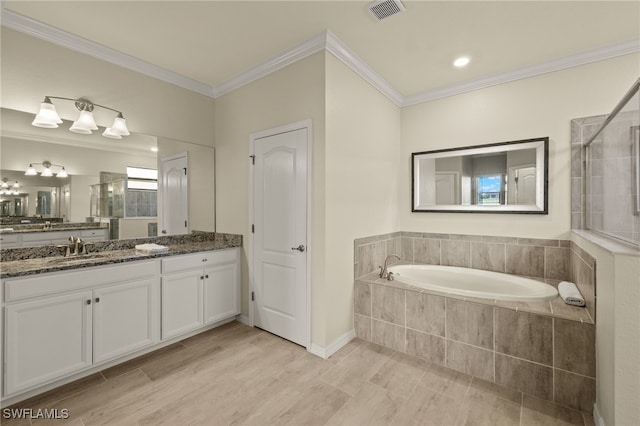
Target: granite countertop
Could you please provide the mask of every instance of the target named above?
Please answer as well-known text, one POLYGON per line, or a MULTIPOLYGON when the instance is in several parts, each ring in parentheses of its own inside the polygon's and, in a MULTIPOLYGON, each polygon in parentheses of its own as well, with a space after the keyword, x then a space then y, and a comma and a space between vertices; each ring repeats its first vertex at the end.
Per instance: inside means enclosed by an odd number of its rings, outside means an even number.
POLYGON ((45 229, 45 225, 41 223, 35 224, 20 224, 8 225, 0 227, 0 233, 25 233, 70 231, 96 229, 108 229, 108 224, 99 222, 88 222, 86 223, 52 223, 49 227, 45 229))
POLYGON ((237 247, 242 245, 242 235, 202 232, 195 231, 191 234, 182 236, 148 238, 125 240, 114 240, 94 243, 89 254, 63 257, 64 249, 57 246, 48 246, 0 250, 0 278, 10 278, 52 272, 78 269, 96 266, 152 259, 156 258, 237 247), (169 247, 167 252, 150 254, 136 250, 135 244, 155 243, 169 247))

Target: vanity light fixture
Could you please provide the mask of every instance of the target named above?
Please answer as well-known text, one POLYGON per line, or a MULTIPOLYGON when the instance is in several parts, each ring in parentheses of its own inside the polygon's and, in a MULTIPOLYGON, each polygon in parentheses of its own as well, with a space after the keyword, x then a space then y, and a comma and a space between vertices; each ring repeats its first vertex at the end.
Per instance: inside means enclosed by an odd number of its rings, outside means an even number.
POLYGON ((44 169, 40 172, 40 176, 45 177, 53 177, 53 172, 51 167, 58 167, 61 169, 56 173, 56 177, 61 178, 66 178, 70 176, 66 171, 64 166, 60 165, 54 164, 48 161, 45 161, 41 163, 30 163, 25 173, 26 176, 34 176, 38 175, 38 171, 35 169, 34 165, 41 165, 44 169))
POLYGON ((87 99, 83 98, 74 99, 70 98, 51 96, 45 96, 38 113, 32 123, 33 126, 45 128, 56 128, 63 122, 59 116, 51 99, 56 99, 73 101, 76 107, 80 112, 78 119, 73 123, 69 130, 76 133, 85 134, 91 134, 93 130, 98 130, 98 127, 93 116, 93 111, 96 106, 105 109, 118 113, 112 125, 106 128, 102 135, 111 138, 119 139, 130 134, 127 128, 125 120, 121 111, 105 106, 93 103, 87 99))

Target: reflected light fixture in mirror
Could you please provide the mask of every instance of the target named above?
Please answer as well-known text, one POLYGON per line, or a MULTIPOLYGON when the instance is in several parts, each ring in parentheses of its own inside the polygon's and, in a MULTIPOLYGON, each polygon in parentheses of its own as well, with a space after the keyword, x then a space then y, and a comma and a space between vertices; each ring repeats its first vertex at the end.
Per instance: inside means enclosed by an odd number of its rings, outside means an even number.
POLYGON ((59 116, 51 99, 56 99, 73 101, 76 107, 80 112, 78 119, 73 123, 69 130, 72 132, 83 134, 90 134, 95 130, 99 130, 93 115, 94 108, 98 107, 118 113, 111 126, 106 128, 102 135, 111 138, 120 139, 124 136, 130 135, 122 112, 109 107, 93 103, 87 99, 81 98, 76 99, 52 96, 45 96, 44 100, 41 104, 39 111, 32 123, 33 126, 44 128, 56 128, 63 122, 59 116))
POLYGON ((45 177, 53 177, 53 172, 51 167, 58 167, 61 169, 56 173, 56 177, 61 178, 65 178, 69 177, 69 176, 64 166, 60 165, 54 164, 48 161, 45 161, 41 163, 30 163, 25 173, 26 176, 36 176, 39 172, 35 169, 34 165, 41 165, 43 168, 42 172, 40 172, 40 176, 45 177))

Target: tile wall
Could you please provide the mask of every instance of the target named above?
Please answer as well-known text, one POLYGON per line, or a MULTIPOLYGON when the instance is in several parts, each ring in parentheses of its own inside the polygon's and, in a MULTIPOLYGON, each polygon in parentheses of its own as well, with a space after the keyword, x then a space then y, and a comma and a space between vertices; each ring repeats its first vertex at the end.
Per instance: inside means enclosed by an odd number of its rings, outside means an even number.
POLYGON ((406 262, 437 264, 475 268, 535 277, 556 285, 562 279, 581 283, 580 288, 595 313, 594 259, 569 241, 399 232, 355 240, 354 326, 358 337, 438 364, 548 400, 591 413, 595 396, 595 326, 591 315, 582 308, 569 307, 560 300, 530 304, 510 302, 481 301, 417 291, 400 283, 381 280, 373 273, 388 254, 397 253, 406 262))
POLYGON ((575 119, 571 121, 571 195, 572 229, 589 229, 604 232, 610 235, 636 244, 640 244, 640 216, 636 212, 633 180, 634 172, 634 143, 638 143, 636 134, 638 126, 638 111, 620 112, 594 140, 590 148, 588 159, 583 146, 600 127, 607 116, 603 115, 575 119))

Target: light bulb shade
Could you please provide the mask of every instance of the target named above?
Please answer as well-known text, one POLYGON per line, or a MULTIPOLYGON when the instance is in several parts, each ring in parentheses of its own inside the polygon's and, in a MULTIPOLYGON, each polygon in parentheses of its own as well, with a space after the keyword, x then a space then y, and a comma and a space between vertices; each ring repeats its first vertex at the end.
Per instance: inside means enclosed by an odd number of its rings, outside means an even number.
POLYGON ((122 139, 122 136, 118 133, 113 131, 113 129, 108 127, 105 130, 102 134, 102 136, 115 139, 122 139))
POLYGON ((53 175, 53 174, 50 168, 46 167, 41 174, 42 177, 52 177, 53 175))
POLYGON ((63 122, 58 115, 54 105, 50 101, 50 99, 48 103, 46 98, 45 102, 41 103, 40 110, 32 123, 33 126, 45 128, 57 128, 59 124, 63 122))
POLYGON ((56 177, 59 178, 66 178, 68 177, 68 173, 66 171, 64 167, 62 167, 62 169, 57 173, 56 177))
POLYGON ((0 187, 3 188, 8 188, 8 185, 7 181, 3 181, 1 185, 0 183, 0 187))
POLYGON ((72 125, 69 130, 72 132, 83 134, 91 134, 93 130, 97 130, 98 128, 93 117, 93 113, 89 111, 84 110, 80 111, 80 115, 78 119, 72 125))
POLYGON ((37 175, 37 171, 35 169, 31 163, 25 173, 26 176, 33 176, 37 175))
POLYGON ((12 186, 15 190, 16 189, 20 188, 20 186, 17 180, 12 186))
POLYGON ((113 123, 110 129, 112 133, 118 134, 122 136, 126 136, 130 135, 130 134, 126 125, 126 121, 123 117, 119 116, 115 118, 113 123))

